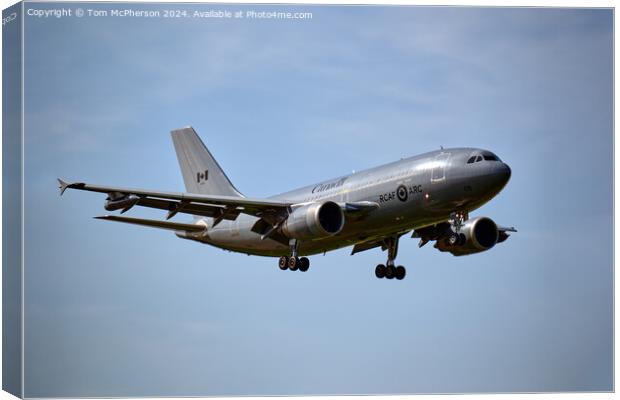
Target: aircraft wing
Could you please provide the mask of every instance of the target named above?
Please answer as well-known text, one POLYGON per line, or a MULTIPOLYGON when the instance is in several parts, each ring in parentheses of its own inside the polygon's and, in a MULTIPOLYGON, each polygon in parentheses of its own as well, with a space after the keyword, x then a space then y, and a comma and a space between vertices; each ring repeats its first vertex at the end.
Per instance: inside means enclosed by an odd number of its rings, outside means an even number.
POLYGON ((262 217, 269 215, 285 213, 292 203, 284 201, 257 199, 242 197, 211 195, 205 195, 189 193, 169 192, 94 185, 80 182, 74 183, 68 183, 58 179, 61 196, 68 189, 74 189, 108 194, 108 198, 126 199, 127 203, 122 212, 136 205, 159 209, 168 210, 167 220, 178 213, 182 213, 212 217, 219 220, 226 219, 234 220, 241 213, 262 217))
POLYGON ((513 227, 507 227, 499 226, 497 227, 498 231, 498 243, 504 242, 510 235, 506 232, 517 232, 517 230, 513 227))
MULTIPOLYGON (((252 230, 259 233, 265 238, 273 235, 278 226, 287 218, 293 202, 277 200, 257 199, 244 197, 173 192, 96 185, 80 182, 68 183, 58 178, 60 192, 61 196, 68 189, 81 190, 108 194, 108 206, 111 202, 117 204, 110 208, 106 207, 107 211, 121 210, 121 215, 135 205, 168 211, 166 219, 170 219, 178 213, 210 217, 215 219, 213 227, 223 220, 235 220, 240 212, 261 218, 252 230)), ((362 218, 372 211, 378 208, 378 203, 363 201, 362 202, 344 203, 340 205, 345 213, 356 218, 362 218)))

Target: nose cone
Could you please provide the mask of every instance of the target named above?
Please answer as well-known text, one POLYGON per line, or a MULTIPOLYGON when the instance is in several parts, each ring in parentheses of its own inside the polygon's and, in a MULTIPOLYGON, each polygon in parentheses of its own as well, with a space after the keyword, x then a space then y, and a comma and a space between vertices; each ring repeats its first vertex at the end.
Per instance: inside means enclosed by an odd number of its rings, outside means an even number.
POLYGON ((506 164, 502 162, 497 165, 493 174, 493 178, 496 187, 500 190, 506 185, 509 180, 511 176, 511 171, 510 167, 506 164))
POLYGON ((501 174, 500 175, 504 181, 504 184, 508 182, 511 176, 511 170, 509 166, 507 164, 503 163, 502 163, 499 174, 501 174))

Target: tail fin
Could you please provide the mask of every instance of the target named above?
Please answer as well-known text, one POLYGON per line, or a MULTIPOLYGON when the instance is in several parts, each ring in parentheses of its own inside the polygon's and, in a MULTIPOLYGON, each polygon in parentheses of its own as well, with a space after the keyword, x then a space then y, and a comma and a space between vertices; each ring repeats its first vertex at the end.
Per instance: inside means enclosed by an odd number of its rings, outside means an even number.
POLYGON ((192 127, 183 128, 171 131, 172 138, 183 177, 186 189, 189 193, 202 194, 207 194, 244 197, 232 184, 217 162, 206 147, 192 127))

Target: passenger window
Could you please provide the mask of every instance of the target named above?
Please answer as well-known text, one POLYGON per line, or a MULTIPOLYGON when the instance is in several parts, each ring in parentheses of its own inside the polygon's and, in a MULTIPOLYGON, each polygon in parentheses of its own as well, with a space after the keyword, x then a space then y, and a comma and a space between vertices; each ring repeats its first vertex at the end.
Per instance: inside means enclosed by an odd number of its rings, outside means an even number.
POLYGON ((467 164, 470 164, 475 162, 476 156, 473 156, 469 158, 467 162, 467 164))

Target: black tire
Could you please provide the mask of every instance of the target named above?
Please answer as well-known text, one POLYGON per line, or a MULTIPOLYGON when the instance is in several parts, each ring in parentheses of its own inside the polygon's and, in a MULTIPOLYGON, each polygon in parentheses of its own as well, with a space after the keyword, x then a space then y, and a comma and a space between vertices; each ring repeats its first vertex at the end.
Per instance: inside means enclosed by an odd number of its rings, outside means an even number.
POLYGON ((309 269, 310 263, 309 259, 305 257, 301 257, 299 260, 299 269, 301 272, 305 272, 309 269))
POLYGON ((395 267, 391 265, 387 265, 389 266, 386 266, 385 274, 385 278, 388 279, 393 279, 395 276, 395 267))
POLYGON ((288 257, 285 256, 281 256, 279 260, 278 265, 281 270, 285 270, 288 269, 288 257))
POLYGON ((401 280, 405 278, 406 274, 406 270, 405 267, 401 266, 397 266, 395 270, 395 276, 397 280, 401 280))
POLYGON ((466 236, 462 233, 460 234, 459 235, 459 245, 465 245, 466 241, 466 236))
POLYGON ((386 268, 384 265, 380 264, 376 266, 375 270, 375 274, 377 278, 381 279, 385 277, 386 268))
POLYGON ((294 271, 298 270, 300 262, 299 263, 299 258, 295 257, 290 257, 288 261, 288 268, 292 271, 294 271))

